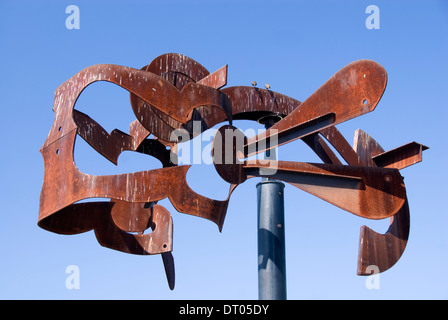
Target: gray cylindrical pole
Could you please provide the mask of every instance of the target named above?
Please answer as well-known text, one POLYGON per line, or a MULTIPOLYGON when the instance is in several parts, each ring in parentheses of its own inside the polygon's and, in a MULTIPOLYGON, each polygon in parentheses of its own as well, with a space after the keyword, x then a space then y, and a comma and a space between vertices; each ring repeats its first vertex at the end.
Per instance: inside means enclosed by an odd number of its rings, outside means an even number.
POLYGON ((264 178, 263 181, 257 184, 258 216, 258 278, 259 300, 286 300, 286 273, 285 250, 284 204, 284 184, 281 182, 264 178))
MULTIPOLYGON (((261 182, 257 184, 257 197, 258 253, 258 278, 259 300, 286 300, 287 296, 286 292, 286 270, 285 247, 284 202, 284 189, 285 185, 281 182, 273 179, 263 178, 261 182)), ((264 123, 267 130, 279 119, 274 117, 264 118, 264 123)), ((266 152, 266 158, 272 160, 276 160, 276 149, 266 152)))

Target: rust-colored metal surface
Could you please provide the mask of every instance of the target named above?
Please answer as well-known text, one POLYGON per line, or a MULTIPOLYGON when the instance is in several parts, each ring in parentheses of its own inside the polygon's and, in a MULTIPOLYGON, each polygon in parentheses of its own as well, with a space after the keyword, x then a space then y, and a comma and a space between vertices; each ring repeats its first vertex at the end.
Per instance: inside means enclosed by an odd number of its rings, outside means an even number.
MULTIPOLYGON (((373 61, 367 60, 360 60, 352 63, 341 69, 317 90, 297 108, 286 117, 279 121, 269 129, 257 136, 248 138, 246 148, 247 150, 252 145, 268 138, 272 135, 277 135, 278 145, 281 145, 310 134, 367 113, 373 111, 378 103, 384 92, 387 81, 387 74, 383 67, 373 61)), ((265 150, 257 148, 258 153, 265 150)), ((270 148, 276 147, 272 144, 270 148)), ((246 155, 250 156, 253 152, 249 155, 246 151, 246 155)))
POLYGON ((422 153, 427 147, 414 142, 387 152, 365 133, 357 131, 353 149, 334 125, 374 111, 386 87, 387 75, 383 67, 371 60, 355 61, 340 70, 303 102, 274 91, 246 86, 227 87, 227 65, 211 73, 195 60, 180 54, 171 53, 159 56, 141 69, 105 64, 88 67, 65 82, 56 90, 53 109, 55 117, 52 127, 41 149, 45 170, 40 199, 38 225, 46 230, 61 234, 75 234, 93 230, 99 243, 105 247, 127 253, 142 255, 161 254, 170 288, 174 289, 173 221, 170 213, 158 201, 167 198, 178 212, 211 220, 222 230, 230 198, 237 185, 252 177, 269 177, 282 180, 358 216, 370 219, 391 218, 391 227, 385 235, 380 235, 365 226, 361 229, 358 274, 367 274, 366 267, 376 264, 382 272, 398 261, 404 249, 409 233, 409 210, 404 182, 399 170, 422 160, 422 153), (186 175, 191 166, 177 163, 178 146, 221 123, 228 123, 217 129, 213 142, 213 159, 216 170, 225 181, 229 182, 229 192, 226 200, 211 199, 196 193, 188 186, 186 175), (130 105, 137 119, 129 124, 128 133, 116 129, 109 133, 97 122, 86 114, 75 109, 76 101, 84 89, 94 81, 106 81, 122 87, 130 93, 130 105), (116 165, 122 151, 138 152, 159 159, 164 168, 115 175, 90 175, 80 171, 74 161, 74 149, 77 135, 85 140, 94 150, 116 165), (293 141, 300 138, 316 153, 323 163, 254 160, 248 157, 293 141), (231 124, 233 120, 243 119, 261 122, 270 117, 281 119, 269 129, 253 137, 247 137, 231 124), (84 201, 90 198, 109 198, 109 201, 84 201))
MULTIPOLYGON (((240 153, 244 150, 236 150, 238 145, 228 148, 232 141, 220 142, 221 152, 217 152, 216 141, 213 149, 215 167, 222 178, 230 183, 238 184, 243 182, 250 177, 268 177, 285 181, 324 200, 361 217, 372 219, 382 219, 392 216, 403 206, 406 194, 402 177, 397 169, 373 168, 367 167, 281 161, 273 161, 269 162, 257 160, 248 160, 243 163, 236 159, 231 163, 218 158, 217 154, 222 155, 228 150, 233 150, 234 154, 240 153)), ((243 133, 236 128, 227 125, 222 127, 218 130, 217 135, 223 137, 241 137, 246 141, 243 133), (239 131, 240 132, 231 134, 224 131, 239 131)))
MULTIPOLYGON (((376 266, 381 273, 391 268, 401 257, 406 247, 409 235, 410 225, 410 214, 408 201, 406 197, 405 202, 398 212, 390 218, 390 224, 389 228, 385 234, 380 234, 365 226, 361 226, 360 236, 357 275, 367 275, 371 274, 371 270, 367 270, 369 266, 376 266)), ((355 134, 354 143, 353 147, 366 165, 372 167, 379 166, 388 167, 401 169, 422 160, 422 151, 428 149, 426 146, 413 142, 387 152, 385 152, 377 142, 367 134, 361 130, 357 130, 355 134)))

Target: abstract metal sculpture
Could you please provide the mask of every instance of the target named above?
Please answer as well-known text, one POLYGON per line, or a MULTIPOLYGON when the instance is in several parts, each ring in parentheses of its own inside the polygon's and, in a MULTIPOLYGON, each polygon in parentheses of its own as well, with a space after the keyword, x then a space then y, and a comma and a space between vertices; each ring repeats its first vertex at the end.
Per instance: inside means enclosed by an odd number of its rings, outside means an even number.
POLYGON ((170 213, 156 201, 168 198, 178 212, 209 219, 222 229, 230 197, 236 186, 251 177, 269 176, 289 183, 358 216, 370 219, 391 218, 391 226, 385 235, 378 234, 365 226, 361 228, 358 264, 358 275, 370 274, 365 269, 370 265, 376 265, 382 273, 395 264, 403 253, 409 234, 409 211, 404 183, 399 170, 422 160, 422 152, 427 147, 414 142, 390 151, 386 152, 369 136, 360 130, 356 132, 353 148, 343 137, 335 125, 374 110, 385 90, 387 79, 386 71, 378 64, 369 60, 360 60, 345 66, 303 102, 273 91, 249 86, 224 87, 227 82, 227 66, 212 73, 191 58, 178 54, 163 54, 140 70, 116 65, 96 65, 84 69, 57 88, 53 108, 55 119, 49 134, 41 149, 45 166, 44 180, 41 192, 38 225, 46 230, 61 234, 75 234, 93 230, 99 243, 103 246, 123 252, 142 255, 162 254, 170 289, 174 289, 173 234, 173 225, 170 213), (230 184, 228 197, 224 202, 208 198, 194 192, 187 184, 186 175, 191 165, 178 165, 175 157, 179 144, 225 121, 229 122, 218 130, 213 143, 213 163, 221 177, 230 184), (87 115, 73 108, 77 99, 86 86, 96 81, 108 81, 120 86, 130 92, 130 103, 137 119, 129 125, 129 134, 115 129, 110 134, 87 115), (85 174, 76 167, 73 157, 76 135, 81 137, 96 151, 115 164, 121 152, 128 150, 153 156, 161 161, 163 168, 125 174, 98 176, 85 174), (297 162, 275 161, 275 171, 272 166, 257 160, 239 160, 298 139, 302 140, 323 160, 321 164, 297 162), (247 137, 231 124, 234 119, 258 120, 270 114, 282 119, 258 136, 247 137), (111 201, 79 202, 88 198, 109 198, 111 201), (327 143, 331 144, 348 165, 343 164, 327 143), (187 137, 178 135, 181 130, 188 133, 187 137), (193 128, 199 121, 200 133, 193 128), (232 132, 231 139, 225 138, 228 131, 232 132), (239 137, 244 143, 238 144, 235 137, 239 137), (151 227, 152 232, 144 234, 151 227), (223 157, 232 161, 222 161, 223 157))

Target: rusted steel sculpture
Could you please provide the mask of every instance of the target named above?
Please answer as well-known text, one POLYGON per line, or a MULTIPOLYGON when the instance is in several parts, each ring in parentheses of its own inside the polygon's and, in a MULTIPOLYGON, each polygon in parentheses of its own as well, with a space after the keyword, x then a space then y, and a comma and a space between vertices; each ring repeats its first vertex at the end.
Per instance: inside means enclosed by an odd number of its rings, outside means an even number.
POLYGON ((371 219, 391 218, 391 226, 385 235, 378 234, 365 226, 361 228, 358 265, 358 274, 365 276, 368 265, 377 265, 381 272, 393 266, 403 253, 409 234, 409 210, 404 183, 399 170, 422 160, 422 152, 427 147, 414 142, 390 151, 386 152, 369 136, 360 130, 356 132, 353 148, 334 126, 374 110, 385 90, 387 79, 386 71, 374 61, 358 60, 341 69, 305 101, 301 102, 280 93, 248 86, 224 87, 227 82, 227 65, 212 73, 191 58, 178 54, 163 54, 140 70, 116 65, 96 65, 84 69, 57 88, 53 108, 55 119, 49 134, 41 149, 45 166, 45 171, 40 200, 38 225, 47 230, 61 234, 75 234, 93 230, 99 243, 103 246, 123 252, 142 255, 162 254, 170 289, 174 289, 173 226, 171 214, 157 201, 168 198, 178 212, 209 219, 222 229, 230 197, 236 186, 251 177, 267 176, 287 182, 360 217, 371 219), (213 143, 213 157, 216 170, 224 180, 230 183, 228 198, 222 202, 195 193, 187 184, 186 175, 190 165, 178 165, 175 157, 179 144, 222 122, 229 122, 218 130, 213 143), (129 125, 129 134, 116 129, 109 133, 87 115, 74 109, 77 98, 86 87, 96 81, 107 81, 120 86, 130 92, 130 103, 137 119, 129 125), (153 156, 161 161, 163 168, 117 175, 96 176, 83 173, 75 166, 73 154, 77 134, 114 165, 122 151, 128 150, 153 156), (302 140, 323 160, 321 164, 297 162, 274 161, 275 171, 266 170, 273 166, 257 160, 239 160, 298 139, 302 140), (273 115, 281 119, 272 127, 259 135, 248 138, 231 124, 234 119, 256 120, 273 115), (108 202, 79 202, 88 198, 110 198, 108 202), (343 164, 327 143, 331 144, 347 164, 343 164), (194 129, 195 120, 200 122, 200 132, 194 129), (180 130, 188 133, 187 139, 177 134, 180 130), (232 133, 232 139, 224 138, 226 130, 232 133), (235 137, 239 137, 244 143, 237 145, 235 137), (224 156, 232 161, 222 161, 224 156))

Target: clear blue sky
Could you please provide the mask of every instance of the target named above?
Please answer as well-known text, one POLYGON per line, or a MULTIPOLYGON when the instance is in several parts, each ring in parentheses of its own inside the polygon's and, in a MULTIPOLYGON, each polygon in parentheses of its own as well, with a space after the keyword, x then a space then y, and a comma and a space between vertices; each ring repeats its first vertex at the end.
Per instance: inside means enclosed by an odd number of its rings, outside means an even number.
MULTIPOLYGON (((365 285, 366 278, 356 276, 359 229, 364 223, 379 232, 387 231, 388 221, 371 221, 356 217, 287 184, 285 193, 288 299, 448 299, 448 281, 444 272, 448 263, 447 169, 448 147, 445 135, 448 95, 448 3, 442 0, 416 1, 196 1, 10 1, 0 0, 0 89, 2 155, 0 165, 1 188, 0 221, 0 298, 47 299, 257 299, 256 178, 239 186, 232 196, 222 234, 212 222, 176 212, 168 201, 162 201, 171 212, 174 222, 174 256, 176 267, 176 290, 168 290, 160 256, 133 256, 101 247, 92 232, 71 236, 61 236, 40 229, 37 224, 40 191, 44 171, 43 160, 39 152, 53 122, 52 106, 55 89, 72 75, 93 64, 108 63, 140 68, 162 53, 177 52, 192 57, 211 71, 229 64, 228 86, 270 82, 273 90, 303 101, 340 68, 357 59, 374 59, 387 70, 389 78, 385 94, 374 112, 337 126, 351 143, 355 129, 361 128, 372 136, 387 150, 414 140, 429 146, 421 163, 403 170, 411 209, 411 232, 407 249, 398 264, 380 276, 380 290, 368 290, 365 285), (72 3, 80 8, 80 30, 67 30, 65 8, 72 3), (365 8, 372 3, 380 8, 380 30, 367 30, 365 8), (65 285, 67 265, 78 265, 80 272, 80 290, 68 290, 65 285)), ((126 91, 109 83, 95 83, 83 92, 76 107, 92 116, 109 131, 116 128, 126 131, 128 123, 134 119, 126 91)), ((129 152, 122 154, 117 169, 82 143, 74 156, 85 173, 104 174, 151 169, 155 164, 129 152)), ((224 199, 228 187, 215 172, 213 166, 197 165, 189 171, 188 180, 194 190, 207 196, 224 199)), ((318 161, 300 141, 279 149, 279 158, 286 160, 318 161)), ((240 123, 245 128, 259 126, 240 123)))

